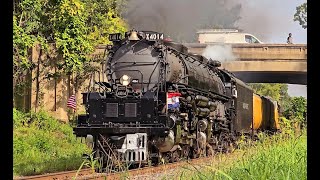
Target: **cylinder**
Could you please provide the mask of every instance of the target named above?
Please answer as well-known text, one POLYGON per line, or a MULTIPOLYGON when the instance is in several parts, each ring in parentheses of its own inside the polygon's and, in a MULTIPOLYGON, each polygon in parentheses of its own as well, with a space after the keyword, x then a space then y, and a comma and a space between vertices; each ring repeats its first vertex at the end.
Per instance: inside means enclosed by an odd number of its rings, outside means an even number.
POLYGON ((199 95, 198 94, 195 98, 196 101, 203 101, 208 102, 209 100, 209 99, 203 96, 199 95))
POLYGON ((197 108, 197 115, 203 117, 205 117, 209 115, 210 111, 208 108, 197 108))
POLYGON ((208 105, 209 99, 203 96, 197 95, 195 98, 196 104, 197 106, 202 107, 207 107, 208 105))
POLYGON ((217 107, 217 104, 213 102, 209 101, 208 104, 208 108, 209 106, 210 111, 215 111, 217 107))

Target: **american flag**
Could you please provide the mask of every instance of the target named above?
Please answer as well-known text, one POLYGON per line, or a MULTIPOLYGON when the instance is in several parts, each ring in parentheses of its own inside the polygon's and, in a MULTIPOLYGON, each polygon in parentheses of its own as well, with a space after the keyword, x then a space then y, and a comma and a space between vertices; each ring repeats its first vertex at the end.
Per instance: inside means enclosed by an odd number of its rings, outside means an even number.
POLYGON ((67 103, 67 107, 72 108, 74 110, 76 110, 76 100, 75 95, 72 95, 69 99, 67 103))

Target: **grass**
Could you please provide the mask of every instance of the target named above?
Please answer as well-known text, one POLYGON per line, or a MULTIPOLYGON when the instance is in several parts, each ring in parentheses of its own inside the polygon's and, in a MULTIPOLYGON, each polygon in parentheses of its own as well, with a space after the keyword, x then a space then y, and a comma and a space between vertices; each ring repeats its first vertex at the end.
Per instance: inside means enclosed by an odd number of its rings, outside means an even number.
POLYGON ((273 136, 268 136, 264 134, 260 134, 260 141, 254 143, 250 142, 251 145, 245 146, 249 142, 243 143, 242 149, 238 150, 236 157, 229 156, 229 161, 227 156, 219 156, 226 159, 220 159, 219 163, 213 163, 210 165, 205 165, 200 167, 184 168, 177 179, 214 179, 219 180, 230 179, 245 180, 249 179, 256 180, 272 180, 270 179, 279 180, 302 180, 307 178, 307 142, 306 129, 302 133, 296 134, 281 133, 273 136))
POLYGON ((61 123, 44 112, 35 113, 23 113, 14 109, 13 120, 14 120, 13 141, 13 170, 14 176, 24 176, 69 170, 77 170, 83 161, 82 154, 91 152, 90 150, 85 144, 80 142, 73 133, 72 127, 68 124, 61 123))

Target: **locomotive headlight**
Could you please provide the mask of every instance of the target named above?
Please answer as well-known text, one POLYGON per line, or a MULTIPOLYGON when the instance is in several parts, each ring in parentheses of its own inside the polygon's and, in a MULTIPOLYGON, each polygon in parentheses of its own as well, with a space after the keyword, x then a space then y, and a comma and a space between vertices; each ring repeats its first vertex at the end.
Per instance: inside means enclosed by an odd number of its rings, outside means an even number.
POLYGON ((129 85, 130 81, 131 77, 130 79, 130 76, 126 75, 123 75, 120 79, 120 83, 125 86, 129 85))

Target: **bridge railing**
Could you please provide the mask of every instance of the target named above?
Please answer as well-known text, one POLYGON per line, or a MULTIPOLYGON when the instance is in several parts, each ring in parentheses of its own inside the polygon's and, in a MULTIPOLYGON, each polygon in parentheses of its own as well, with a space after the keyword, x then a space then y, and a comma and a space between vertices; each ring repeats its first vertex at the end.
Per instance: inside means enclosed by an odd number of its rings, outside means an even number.
POLYGON ((207 46, 232 46, 232 53, 241 61, 276 61, 274 60, 281 61, 307 61, 307 44, 217 44, 205 44, 193 43, 184 44, 189 48, 189 52, 200 54, 204 51, 207 46))

